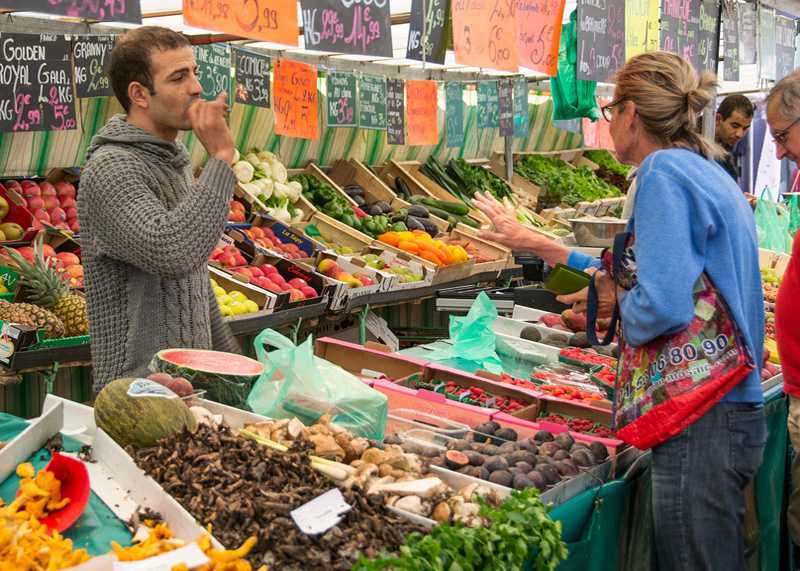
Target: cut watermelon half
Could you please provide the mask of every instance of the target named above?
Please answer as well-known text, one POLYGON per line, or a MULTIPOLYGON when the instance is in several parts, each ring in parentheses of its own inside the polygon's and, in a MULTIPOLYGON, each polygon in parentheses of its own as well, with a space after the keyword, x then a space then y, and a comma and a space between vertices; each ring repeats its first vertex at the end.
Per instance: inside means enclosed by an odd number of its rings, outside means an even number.
POLYGON ((151 371, 168 373, 174 377, 183 377, 189 380, 195 389, 205 390, 207 399, 246 409, 246 400, 252 386, 264 371, 266 367, 258 361, 241 355, 216 351, 180 348, 162 350, 155 355, 150 366, 151 371))

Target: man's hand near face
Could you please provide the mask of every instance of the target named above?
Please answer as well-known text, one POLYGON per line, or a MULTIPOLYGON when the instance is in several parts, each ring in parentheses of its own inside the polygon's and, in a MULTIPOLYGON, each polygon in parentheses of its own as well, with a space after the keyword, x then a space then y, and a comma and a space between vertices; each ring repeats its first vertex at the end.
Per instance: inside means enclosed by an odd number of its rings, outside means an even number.
POLYGON ((210 102, 197 99, 190 106, 188 113, 192 129, 210 156, 223 161, 230 165, 232 164, 235 151, 235 147, 231 131, 226 121, 225 114, 227 110, 227 95, 224 91, 215 100, 210 102))

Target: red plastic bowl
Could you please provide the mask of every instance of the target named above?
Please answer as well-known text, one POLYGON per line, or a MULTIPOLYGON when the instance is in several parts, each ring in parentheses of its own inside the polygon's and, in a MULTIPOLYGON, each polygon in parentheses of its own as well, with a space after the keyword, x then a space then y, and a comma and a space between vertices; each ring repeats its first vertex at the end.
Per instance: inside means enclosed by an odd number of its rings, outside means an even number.
POLYGON ((88 472, 84 464, 79 460, 55 452, 45 469, 51 471, 61 483, 61 496, 70 498, 70 502, 62 509, 51 512, 41 520, 51 531, 55 530, 62 532, 68 529, 82 514, 88 502, 90 494, 90 482, 88 472))

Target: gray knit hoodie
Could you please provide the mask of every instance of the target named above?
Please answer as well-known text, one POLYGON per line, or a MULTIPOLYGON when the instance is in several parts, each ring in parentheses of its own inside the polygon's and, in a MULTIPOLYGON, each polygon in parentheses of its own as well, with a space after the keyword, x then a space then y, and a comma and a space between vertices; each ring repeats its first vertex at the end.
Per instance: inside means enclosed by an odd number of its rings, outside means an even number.
POLYGON ((90 327, 95 392, 115 378, 146 375, 148 365, 154 354, 161 349, 183 347, 238 352, 238 345, 223 320, 210 287, 207 259, 222 234, 235 182, 233 170, 222 161, 210 159, 198 181, 193 179, 188 153, 181 143, 168 143, 128 123, 123 116, 117 115, 93 138, 81 178, 78 199, 82 250, 90 327))

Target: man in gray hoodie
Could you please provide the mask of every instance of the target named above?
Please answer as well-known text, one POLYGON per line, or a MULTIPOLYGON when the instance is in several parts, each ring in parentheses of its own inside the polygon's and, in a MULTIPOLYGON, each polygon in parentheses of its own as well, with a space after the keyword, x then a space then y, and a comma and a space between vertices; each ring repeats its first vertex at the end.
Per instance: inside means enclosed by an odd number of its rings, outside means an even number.
POLYGON ((238 346, 222 317, 210 287, 207 259, 222 234, 236 179, 231 167, 234 156, 234 140, 225 119, 226 105, 224 95, 212 102, 202 101, 193 49, 185 37, 166 28, 144 27, 124 33, 111 54, 110 80, 116 96, 128 115, 115 115, 93 139, 81 177, 78 203, 93 360, 95 392, 115 378, 147 375, 147 365, 158 350, 181 347, 238 352, 238 346), (199 179, 194 179, 187 150, 176 138, 181 130, 192 130, 210 157, 199 179))

